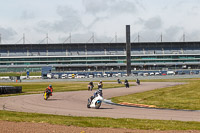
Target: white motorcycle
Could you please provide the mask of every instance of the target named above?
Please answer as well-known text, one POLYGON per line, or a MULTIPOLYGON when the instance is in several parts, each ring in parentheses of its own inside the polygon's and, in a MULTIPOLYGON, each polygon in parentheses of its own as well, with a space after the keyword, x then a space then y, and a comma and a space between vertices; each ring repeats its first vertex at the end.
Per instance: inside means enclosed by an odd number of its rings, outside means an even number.
POLYGON ((96 94, 98 95, 94 98, 88 98, 88 101, 87 108, 94 108, 99 109, 103 100, 103 98, 100 94, 96 94), (91 99, 92 99, 92 100, 91 101, 91 99))

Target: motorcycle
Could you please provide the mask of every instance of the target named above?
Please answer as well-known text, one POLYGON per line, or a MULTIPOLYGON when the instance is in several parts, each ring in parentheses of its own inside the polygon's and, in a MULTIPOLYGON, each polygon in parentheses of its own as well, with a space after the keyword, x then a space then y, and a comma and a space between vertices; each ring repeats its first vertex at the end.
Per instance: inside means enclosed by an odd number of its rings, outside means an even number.
POLYGON ((46 100, 50 97, 52 92, 48 89, 46 89, 44 93, 44 100, 46 100))
POLYGON ((117 80, 118 84, 122 84, 121 80, 119 79, 117 80))
POLYGON ((87 108, 92 108, 99 109, 103 100, 103 97, 99 94, 97 94, 97 96, 93 98, 93 96, 90 98, 88 98, 87 108))
POLYGON ((88 91, 92 91, 93 87, 92 85, 88 85, 88 91))
POLYGON ((129 84, 130 83, 126 82, 124 83, 126 88, 129 88, 129 84))
POLYGON ((137 80, 136 82, 139 86, 140 84, 140 80, 137 80))

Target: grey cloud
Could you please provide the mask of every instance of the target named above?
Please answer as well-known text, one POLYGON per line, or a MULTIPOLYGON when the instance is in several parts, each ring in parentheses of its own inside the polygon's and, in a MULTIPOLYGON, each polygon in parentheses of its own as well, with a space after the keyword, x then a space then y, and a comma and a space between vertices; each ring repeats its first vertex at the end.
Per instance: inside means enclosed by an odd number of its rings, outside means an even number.
POLYGON ((101 1, 103 0, 83 0, 83 3, 85 7, 86 12, 88 13, 95 14, 100 12, 104 12, 104 11, 108 10, 109 6, 109 2, 110 4, 111 0, 101 1))
MULTIPOLYGON (((181 38, 183 34, 183 29, 184 31, 183 27, 174 26, 170 26, 169 28, 162 30, 164 29, 156 30, 148 29, 144 30, 139 33, 140 35, 140 41, 148 41, 146 42, 150 41, 157 42, 161 41, 161 33, 162 35, 162 41, 164 42, 168 41, 166 42, 175 41, 182 41, 181 38)), ((133 41, 137 41, 137 36, 139 36, 135 33, 133 36, 133 41)))
POLYGON ((65 6, 66 7, 59 7, 57 10, 58 15, 62 16, 61 17, 61 20, 54 23, 52 27, 54 29, 52 30, 70 32, 81 28, 84 27, 82 23, 81 16, 77 11, 69 7, 65 6))
POLYGON ((99 13, 108 12, 110 13, 106 15, 118 15, 124 13, 131 13, 131 14, 136 12, 137 11, 138 1, 130 2, 126 0, 108 0, 104 1, 100 0, 83 0, 84 5, 86 10, 86 13, 89 13, 95 15, 99 13))
POLYGON ((195 5, 197 6, 193 6, 188 12, 188 15, 199 16, 200 14, 199 15, 200 6, 199 5, 195 5))
POLYGON ((36 24, 38 25, 34 28, 37 32, 42 33, 48 33, 46 32, 50 31, 51 25, 52 24, 46 21, 40 21, 36 24))
POLYGON ((183 29, 184 31, 183 27, 176 26, 172 26, 167 29, 165 31, 163 36, 164 40, 175 41, 180 41, 181 38, 183 34, 183 29))
POLYGON ((198 30, 194 31, 193 32, 188 34, 186 32, 185 35, 185 41, 200 41, 200 31, 198 30))
POLYGON ((36 30, 42 32, 54 31, 55 32, 72 32, 79 29, 84 28, 83 23, 82 25, 81 17, 77 11, 69 7, 65 6, 66 7, 58 7, 57 12, 57 13, 61 18, 62 19, 52 22, 42 21, 38 22, 38 24, 36 30))
POLYGON ((34 13, 26 11, 23 11, 21 15, 21 19, 31 19, 35 18, 35 17, 34 13))
POLYGON ((113 18, 120 18, 120 16, 129 15, 131 15, 138 11, 138 6, 141 6, 137 0, 132 2, 131 2, 127 0, 92 0, 83 0, 84 5, 86 14, 88 14, 93 15, 94 19, 94 21, 89 24, 88 28, 90 28, 94 26, 96 24, 101 22, 102 21, 107 20, 111 20, 113 18))
POLYGON ((143 19, 139 17, 134 23, 134 25, 143 25, 145 23, 145 19, 144 21, 143 19))
POLYGON ((113 14, 126 13, 130 13, 131 14, 136 12, 137 11, 137 7, 136 3, 131 2, 127 1, 118 0, 118 1, 114 3, 110 6, 110 10, 113 14))
MULTIPOLYGON (((153 17, 146 20, 142 18, 139 17, 134 23, 135 26, 138 26, 142 28, 142 30, 138 31, 140 35, 140 41, 155 41, 153 42, 159 41, 160 36, 162 31, 162 24, 163 26, 161 18, 158 16, 155 17, 153 17)), ((132 41, 138 41, 138 33, 134 33, 133 36, 132 41)))
POLYGON ((17 35, 16 31, 14 29, 10 28, 8 28, 0 27, 0 33, 2 37, 2 40, 6 39, 4 40, 9 40, 13 39, 14 36, 17 35))
POLYGON ((162 27, 162 21, 160 17, 155 17, 148 19, 144 24, 145 28, 150 29, 158 29, 162 27))

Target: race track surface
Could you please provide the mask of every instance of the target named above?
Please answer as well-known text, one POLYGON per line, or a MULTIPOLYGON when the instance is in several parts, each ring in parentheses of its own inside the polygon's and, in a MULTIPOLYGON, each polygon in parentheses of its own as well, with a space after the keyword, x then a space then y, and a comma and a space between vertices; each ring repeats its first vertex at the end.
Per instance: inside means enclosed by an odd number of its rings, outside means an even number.
MULTIPOLYGON (((89 109, 86 107, 87 103, 87 99, 93 94, 95 90, 91 91, 83 91, 65 92, 53 93, 52 97, 46 101, 43 98, 43 94, 25 95, 21 96, 3 97, 0 98, 0 110, 4 110, 24 112, 42 113, 49 114, 61 115, 74 116, 104 117, 121 118, 127 118, 150 119, 168 120, 191 121, 200 121, 200 112, 198 111, 165 110, 159 109, 153 109, 143 108, 131 107, 119 106, 103 103, 100 109, 89 109)), ((152 82, 143 83, 139 86, 133 86, 129 88, 123 88, 103 89, 103 95, 105 99, 117 96, 146 91, 175 85, 179 84, 181 83, 164 82, 160 83, 152 82)))

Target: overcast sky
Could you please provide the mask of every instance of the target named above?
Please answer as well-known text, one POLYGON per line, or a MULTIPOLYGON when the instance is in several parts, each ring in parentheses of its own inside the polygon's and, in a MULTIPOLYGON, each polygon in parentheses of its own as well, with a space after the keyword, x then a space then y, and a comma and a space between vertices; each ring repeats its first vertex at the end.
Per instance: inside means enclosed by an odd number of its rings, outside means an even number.
MULTIPOLYGON (((40 43, 44 40, 48 32, 49 43, 56 43, 69 42, 68 36, 71 32, 71 42, 88 42, 94 33, 95 42, 115 42, 115 38, 117 35, 117 42, 125 42, 125 25, 131 25, 131 41, 137 42, 138 32, 140 35, 140 41, 153 41, 157 42, 160 41, 161 32, 163 37, 163 41, 182 41, 184 33, 186 37, 186 41, 200 41, 200 0, 0 0, 0 32, 2 40, 1 43, 17 43, 23 36, 25 33, 26 43, 40 43)), ((18 42, 22 44, 22 41, 18 42)))

